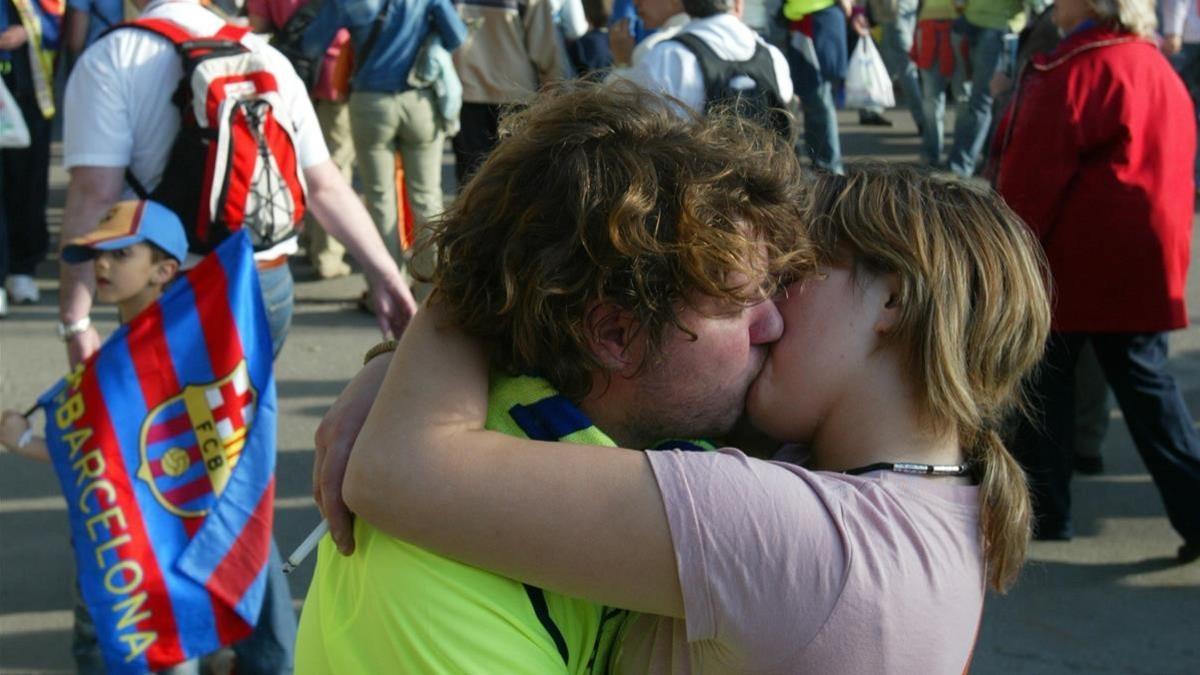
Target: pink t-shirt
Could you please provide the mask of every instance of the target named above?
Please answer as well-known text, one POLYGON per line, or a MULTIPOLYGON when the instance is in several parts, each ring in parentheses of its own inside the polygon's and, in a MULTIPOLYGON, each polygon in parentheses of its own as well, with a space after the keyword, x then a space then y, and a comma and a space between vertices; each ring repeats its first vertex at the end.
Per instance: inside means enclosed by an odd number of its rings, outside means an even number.
MULTIPOLYGON (((349 92, 343 91, 344 85, 338 83, 334 73, 339 56, 350 40, 349 32, 345 29, 340 28, 327 48, 322 61, 322 67, 312 94, 315 99, 336 101, 345 98, 349 92)), ((297 10, 309 0, 246 0, 246 8, 247 14, 266 17, 275 29, 281 29, 297 10)))
POLYGON ((733 448, 711 453, 668 451, 647 453, 666 506, 683 594, 686 621, 647 615, 631 617, 614 657, 616 673, 900 673, 960 675, 968 664, 980 621, 984 595, 984 573, 979 534, 978 487, 886 472, 855 476, 809 471, 793 464, 753 460, 733 448))

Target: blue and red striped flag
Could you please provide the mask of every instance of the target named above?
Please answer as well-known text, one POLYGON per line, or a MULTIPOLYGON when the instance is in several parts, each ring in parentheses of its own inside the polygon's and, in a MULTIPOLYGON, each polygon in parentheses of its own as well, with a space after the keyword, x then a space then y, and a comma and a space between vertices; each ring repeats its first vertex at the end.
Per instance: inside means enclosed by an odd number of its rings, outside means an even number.
POLYGON ((80 587, 95 624, 109 672, 142 672, 161 669, 249 636, 263 602, 273 512, 276 410, 271 341, 248 236, 239 231, 168 288, 157 303, 117 330, 94 356, 38 399, 46 412, 46 439, 68 505, 80 587))

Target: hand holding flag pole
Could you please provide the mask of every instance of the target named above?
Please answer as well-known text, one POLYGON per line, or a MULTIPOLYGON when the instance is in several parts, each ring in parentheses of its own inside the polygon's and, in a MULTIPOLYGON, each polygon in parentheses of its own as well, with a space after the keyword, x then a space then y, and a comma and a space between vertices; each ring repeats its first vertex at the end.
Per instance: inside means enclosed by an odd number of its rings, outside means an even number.
MULTIPOLYGON (((26 429, 21 435, 16 446, 19 448, 24 448, 33 440, 34 434, 32 423, 26 429)), ((29 418, 41 407, 40 403, 34 403, 23 415, 27 422, 29 422, 29 418)))

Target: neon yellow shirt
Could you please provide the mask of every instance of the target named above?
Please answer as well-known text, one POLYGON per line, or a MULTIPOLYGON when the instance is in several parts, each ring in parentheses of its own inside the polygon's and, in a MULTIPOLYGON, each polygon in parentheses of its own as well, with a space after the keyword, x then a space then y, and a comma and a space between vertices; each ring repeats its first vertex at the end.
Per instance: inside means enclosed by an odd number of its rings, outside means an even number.
MULTIPOLYGON (((355 528, 356 551, 351 557, 340 556, 328 536, 319 544, 317 565, 301 616, 296 649, 296 674, 461 673, 570 673, 588 673, 595 652, 601 653, 601 665, 623 614, 592 603, 533 588, 516 581, 454 561, 390 537, 357 518, 355 528), (541 619, 537 607, 539 594, 546 606, 541 619)), ((527 377, 494 377, 489 395, 488 428, 516 436, 610 446, 615 444, 543 380, 527 377)))

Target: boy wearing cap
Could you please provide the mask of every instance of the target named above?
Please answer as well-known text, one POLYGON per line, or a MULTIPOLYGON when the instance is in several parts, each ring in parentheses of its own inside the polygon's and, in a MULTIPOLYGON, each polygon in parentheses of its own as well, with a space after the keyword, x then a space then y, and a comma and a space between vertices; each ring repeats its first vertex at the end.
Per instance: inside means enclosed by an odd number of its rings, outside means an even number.
MULTIPOLYGON (((94 262, 97 301, 116 305, 120 323, 125 324, 158 300, 167 284, 175 277, 187 252, 187 240, 181 221, 171 210, 155 201, 130 201, 116 202, 94 231, 70 241, 63 248, 61 256, 65 263, 94 262)), ((44 438, 34 436, 28 420, 18 410, 6 410, 0 418, 0 446, 30 458, 45 462, 50 462, 49 451, 44 438)), ((95 642, 94 627, 76 590, 76 641, 95 642)), ((191 660, 160 672, 180 675, 198 672, 198 661, 191 660)), ((86 319, 60 329, 64 339, 90 328, 90 321, 86 319)), ((95 669, 103 669, 99 653, 95 653, 95 669)))
MULTIPOLYGON (((61 252, 62 261, 74 264, 93 260, 97 301, 116 305, 120 323, 126 323, 158 299, 166 286, 175 276, 187 252, 186 234, 179 219, 170 209, 152 201, 125 201, 115 204, 94 231, 68 242, 61 252)), ((29 436, 30 424, 20 412, 7 409, 0 420, 0 445, 31 458, 49 462, 49 457, 44 439, 29 436)), ((91 322, 86 320, 64 327, 61 332, 65 338, 89 328, 91 322)))

